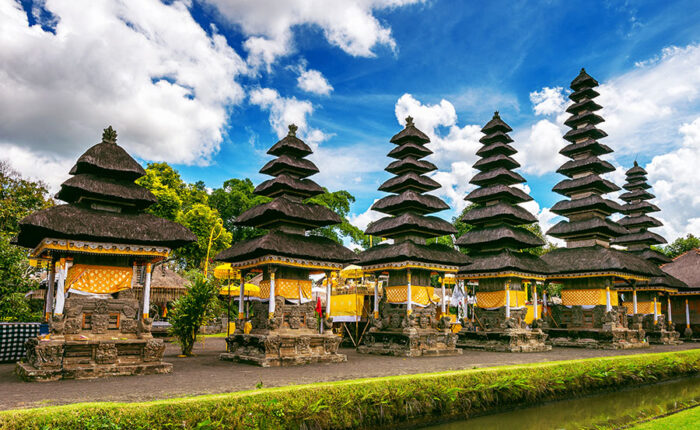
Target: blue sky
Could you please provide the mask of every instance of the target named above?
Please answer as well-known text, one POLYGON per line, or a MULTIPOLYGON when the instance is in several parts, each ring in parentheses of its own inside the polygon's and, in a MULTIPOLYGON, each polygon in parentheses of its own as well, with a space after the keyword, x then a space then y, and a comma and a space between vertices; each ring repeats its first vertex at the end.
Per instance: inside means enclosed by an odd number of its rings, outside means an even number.
MULTIPOLYGON (((352 219, 362 227, 377 215, 367 212, 373 201, 383 195, 375 190, 387 177, 389 138, 402 128, 398 120, 410 112, 433 140, 434 161, 440 169, 434 177, 445 186, 438 194, 457 210, 469 187, 480 128, 497 109, 512 128, 528 189, 537 202, 528 206, 546 227, 556 220, 547 209, 560 198, 550 190, 562 177, 554 172, 560 163, 566 90, 582 66, 601 83, 603 117, 610 120, 599 126, 611 135, 604 142, 617 151, 608 159, 620 168, 610 176, 621 186, 625 171, 635 158, 649 170, 667 226, 660 232, 670 239, 689 232, 700 233, 700 193, 690 180, 700 156, 700 9, 696 1, 489 2, 396 0, 320 1, 146 1, 129 4, 52 0, 18 4, 11 0, 0 0, 0 40, 0 72, 7 86, 0 86, 0 108, 9 114, 0 119, 0 147, 19 170, 57 186, 65 177, 71 162, 99 137, 100 129, 111 123, 120 132, 120 143, 142 161, 171 161, 187 181, 203 180, 212 189, 231 177, 250 177, 256 184, 265 178, 257 172, 269 157, 264 153, 279 137, 290 118, 299 123, 301 135, 317 150, 314 158, 322 172, 313 179, 333 190, 346 189, 357 197, 352 219), (308 87, 300 85, 302 75, 310 79, 308 87)), ((454 211, 439 214, 450 219, 454 211)))

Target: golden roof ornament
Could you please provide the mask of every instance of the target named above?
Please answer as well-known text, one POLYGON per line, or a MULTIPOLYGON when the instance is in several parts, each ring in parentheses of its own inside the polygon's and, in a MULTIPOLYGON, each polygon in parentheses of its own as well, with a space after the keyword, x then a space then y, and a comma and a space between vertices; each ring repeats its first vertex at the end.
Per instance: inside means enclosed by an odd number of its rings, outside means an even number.
POLYGON ((102 143, 109 143, 116 144, 117 140, 117 134, 116 130, 113 129, 111 125, 106 128, 103 131, 102 139, 102 143))
POLYGON ((290 124, 288 127, 289 131, 288 132, 288 136, 292 137, 296 137, 296 132, 298 129, 298 127, 294 124, 290 124))
POLYGON ((414 126, 413 118, 410 116, 409 116, 405 118, 406 123, 406 127, 413 126, 414 126))

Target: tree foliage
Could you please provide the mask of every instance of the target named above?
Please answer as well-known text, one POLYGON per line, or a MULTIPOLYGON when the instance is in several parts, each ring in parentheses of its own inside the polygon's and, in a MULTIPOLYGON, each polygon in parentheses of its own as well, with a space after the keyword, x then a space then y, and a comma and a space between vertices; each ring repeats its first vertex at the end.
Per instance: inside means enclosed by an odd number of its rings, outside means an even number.
POLYGON ((675 240, 670 244, 662 248, 656 246, 655 248, 663 253, 670 258, 674 258, 684 253, 694 249, 700 248, 700 239, 692 234, 689 234, 685 237, 680 237, 675 240))
POLYGON ((254 195, 253 192, 255 187, 250 179, 237 179, 233 178, 224 182, 221 188, 214 189, 209 199, 211 207, 217 210, 221 216, 224 226, 232 235, 232 243, 243 241, 264 234, 263 230, 252 227, 240 226, 235 225, 235 221, 238 216, 247 210, 260 204, 267 203, 270 199, 266 197, 254 195))
POLYGON ((228 248, 231 244, 232 235, 223 227, 223 223, 217 211, 204 204, 197 203, 191 207, 188 211, 180 214, 176 219, 176 221, 188 228, 197 236, 197 241, 191 244, 185 246, 177 250, 177 255, 184 260, 185 267, 189 269, 201 268, 205 261, 208 250, 210 259, 214 257, 219 252, 228 248), (208 248, 211 240, 211 249, 208 248))
POLYGON ((11 168, 8 162, 0 160, 0 234, 11 236, 19 233, 19 221, 26 216, 38 210, 53 206, 53 200, 48 197, 48 192, 45 184, 41 182, 30 181, 21 177, 18 172, 11 168))
POLYGON ((169 314, 169 320, 171 325, 170 332, 177 340, 181 347, 182 355, 191 356, 193 347, 200 327, 204 325, 216 317, 218 307, 217 300, 218 286, 199 273, 193 273, 187 289, 187 293, 176 300, 169 314))
POLYGON ((324 188, 325 193, 319 195, 306 200, 306 202, 321 205, 329 209, 338 214, 342 221, 340 225, 329 226, 316 229, 312 233, 326 237, 342 244, 342 237, 348 237, 354 243, 365 247, 369 247, 369 238, 357 227, 351 224, 348 219, 351 204, 355 202, 355 197, 347 191, 343 190, 331 192, 324 188))

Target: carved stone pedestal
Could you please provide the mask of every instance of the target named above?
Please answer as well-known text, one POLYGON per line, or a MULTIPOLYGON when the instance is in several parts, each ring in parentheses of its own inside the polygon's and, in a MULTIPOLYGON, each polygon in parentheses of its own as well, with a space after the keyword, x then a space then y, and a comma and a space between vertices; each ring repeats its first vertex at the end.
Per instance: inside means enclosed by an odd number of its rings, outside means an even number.
POLYGON ((524 320, 526 309, 512 309, 510 319, 505 318, 505 308, 494 310, 487 310, 476 308, 476 315, 479 322, 474 326, 469 322, 465 322, 462 329, 458 334, 457 346, 461 348, 479 349, 488 351, 509 352, 542 352, 551 350, 551 346, 545 343, 547 336, 540 328, 530 329, 525 326, 524 320))
POLYGON ((653 315, 644 315, 642 325, 646 334, 646 337, 651 345, 652 344, 679 345, 683 343, 680 339, 680 333, 674 330, 669 330, 665 315, 659 315, 656 325, 654 324, 653 315))

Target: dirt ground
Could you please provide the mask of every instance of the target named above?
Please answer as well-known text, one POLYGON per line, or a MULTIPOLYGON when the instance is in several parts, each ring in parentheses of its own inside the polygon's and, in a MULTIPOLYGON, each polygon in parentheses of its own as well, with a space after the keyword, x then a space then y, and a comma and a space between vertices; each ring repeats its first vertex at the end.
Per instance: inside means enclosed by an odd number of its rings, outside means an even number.
POLYGON ((158 375, 114 377, 96 380, 66 380, 44 383, 33 383, 23 382, 14 375, 14 364, 0 364, 0 410, 46 406, 82 402, 107 401, 142 401, 194 395, 231 392, 252 389, 260 382, 267 387, 383 376, 420 373, 504 365, 653 352, 661 352, 700 348, 700 343, 686 343, 680 346, 656 346, 643 350, 608 351, 567 348, 555 348, 551 351, 542 353, 501 353, 465 350, 463 356, 455 357, 407 358, 361 355, 350 349, 340 350, 349 357, 346 363, 309 365, 300 367, 266 368, 220 361, 217 356, 225 349, 224 338, 207 338, 204 343, 198 343, 195 348, 196 357, 178 359, 179 347, 170 343, 166 350, 166 361, 173 363, 174 367, 172 374, 158 375))

